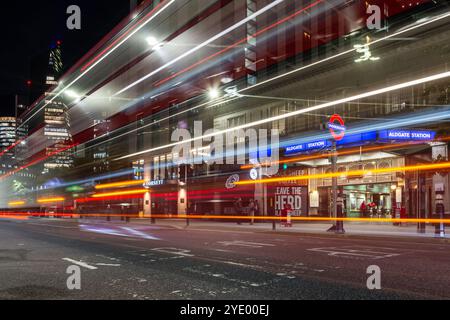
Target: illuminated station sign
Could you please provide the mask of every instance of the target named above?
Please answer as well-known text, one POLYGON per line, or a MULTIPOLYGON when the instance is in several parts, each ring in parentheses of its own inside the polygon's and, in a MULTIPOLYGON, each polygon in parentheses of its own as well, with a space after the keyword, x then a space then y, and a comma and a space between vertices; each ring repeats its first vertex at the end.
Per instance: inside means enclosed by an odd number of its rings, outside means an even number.
MULTIPOLYGON (((340 140, 336 142, 337 146, 343 146, 341 145, 352 146, 363 145, 370 142, 386 142, 402 140, 403 141, 430 141, 435 139, 436 135, 436 131, 424 130, 384 130, 380 131, 373 131, 356 134, 347 135, 340 140)), ((285 148, 285 155, 292 155, 303 152, 311 152, 331 148, 332 142, 328 139, 324 139, 298 144, 290 145, 285 148)))
POLYGON ((437 132, 425 130, 384 130, 379 132, 379 140, 402 140, 415 141, 430 140, 434 140, 437 132))

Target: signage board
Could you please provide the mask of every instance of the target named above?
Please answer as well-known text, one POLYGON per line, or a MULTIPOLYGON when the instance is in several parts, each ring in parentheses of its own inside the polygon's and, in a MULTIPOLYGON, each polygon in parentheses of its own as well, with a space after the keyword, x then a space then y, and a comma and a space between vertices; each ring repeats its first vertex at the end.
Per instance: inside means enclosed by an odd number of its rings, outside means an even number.
POLYGON ((308 211, 308 188, 304 186, 299 186, 279 185, 277 186, 271 186, 270 188, 273 193, 275 214, 280 216, 285 205, 285 204, 289 204, 292 209, 292 216, 303 216, 307 215, 308 211))
POLYGON ((143 187, 148 189, 149 188, 154 186, 158 186, 163 185, 165 184, 165 180, 153 180, 151 181, 146 181, 143 185, 143 187))
POLYGON ((379 132, 379 140, 392 140, 413 141, 421 141, 434 140, 437 132, 426 130, 384 130, 379 132))

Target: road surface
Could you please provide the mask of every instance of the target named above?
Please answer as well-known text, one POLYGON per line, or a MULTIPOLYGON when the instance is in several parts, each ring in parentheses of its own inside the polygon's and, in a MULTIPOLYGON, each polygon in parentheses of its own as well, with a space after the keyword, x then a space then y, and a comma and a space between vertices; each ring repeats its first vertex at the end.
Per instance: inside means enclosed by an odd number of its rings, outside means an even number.
POLYGON ((224 230, 220 228, 178 228, 171 226, 88 220, 63 220, 31 219, 26 221, 0 220, 0 299, 161 299, 165 300, 216 299, 284 299, 450 299, 450 245, 449 240, 378 237, 302 234, 261 231, 224 230), (381 271, 381 290, 371 290, 367 289, 367 268, 373 265, 379 266, 381 271), (67 268, 74 265, 81 269, 81 290, 69 290, 67 286, 67 268))

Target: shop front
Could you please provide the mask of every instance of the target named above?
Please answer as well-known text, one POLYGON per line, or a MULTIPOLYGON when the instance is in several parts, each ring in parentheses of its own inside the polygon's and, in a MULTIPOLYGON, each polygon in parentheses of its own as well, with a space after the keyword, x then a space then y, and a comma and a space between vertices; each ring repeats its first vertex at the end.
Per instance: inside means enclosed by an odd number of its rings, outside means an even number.
MULTIPOLYGON (((393 158, 373 159, 369 161, 351 162, 340 162, 338 166, 338 171, 340 175, 337 180, 339 193, 343 196, 344 202, 344 212, 347 217, 391 217, 396 207, 402 203, 402 195, 405 183, 401 172, 378 173, 373 173, 372 170, 381 169, 385 169, 404 166, 404 157, 391 157, 393 158), (352 172, 363 169, 364 174, 358 176, 352 175, 352 172)), ((330 216, 332 209, 332 183, 331 178, 322 178, 318 179, 311 179, 309 183, 311 190, 317 190, 318 200, 315 208, 310 208, 312 214, 323 216, 330 216)), ((325 166, 317 168, 310 169, 310 174, 326 174, 332 172, 330 166, 325 166)), ((369 153, 366 157, 370 157, 369 153)))

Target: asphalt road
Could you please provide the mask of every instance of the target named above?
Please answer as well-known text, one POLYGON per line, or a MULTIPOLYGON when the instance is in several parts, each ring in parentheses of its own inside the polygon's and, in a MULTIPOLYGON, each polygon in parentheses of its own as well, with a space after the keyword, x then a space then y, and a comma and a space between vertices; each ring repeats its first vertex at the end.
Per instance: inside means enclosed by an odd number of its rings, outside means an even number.
POLYGON ((218 228, 179 228, 118 222, 50 220, 33 219, 25 221, 0 220, 0 299, 161 299, 165 300, 216 299, 263 299, 437 299, 450 299, 450 243, 435 239, 410 239, 356 237, 329 235, 282 234, 273 232, 226 230, 218 228), (371 290, 367 289, 367 268, 372 265, 379 266, 381 271, 381 290, 371 290), (81 272, 81 290, 69 290, 66 284, 68 276, 67 268, 72 265, 79 265, 81 272))

